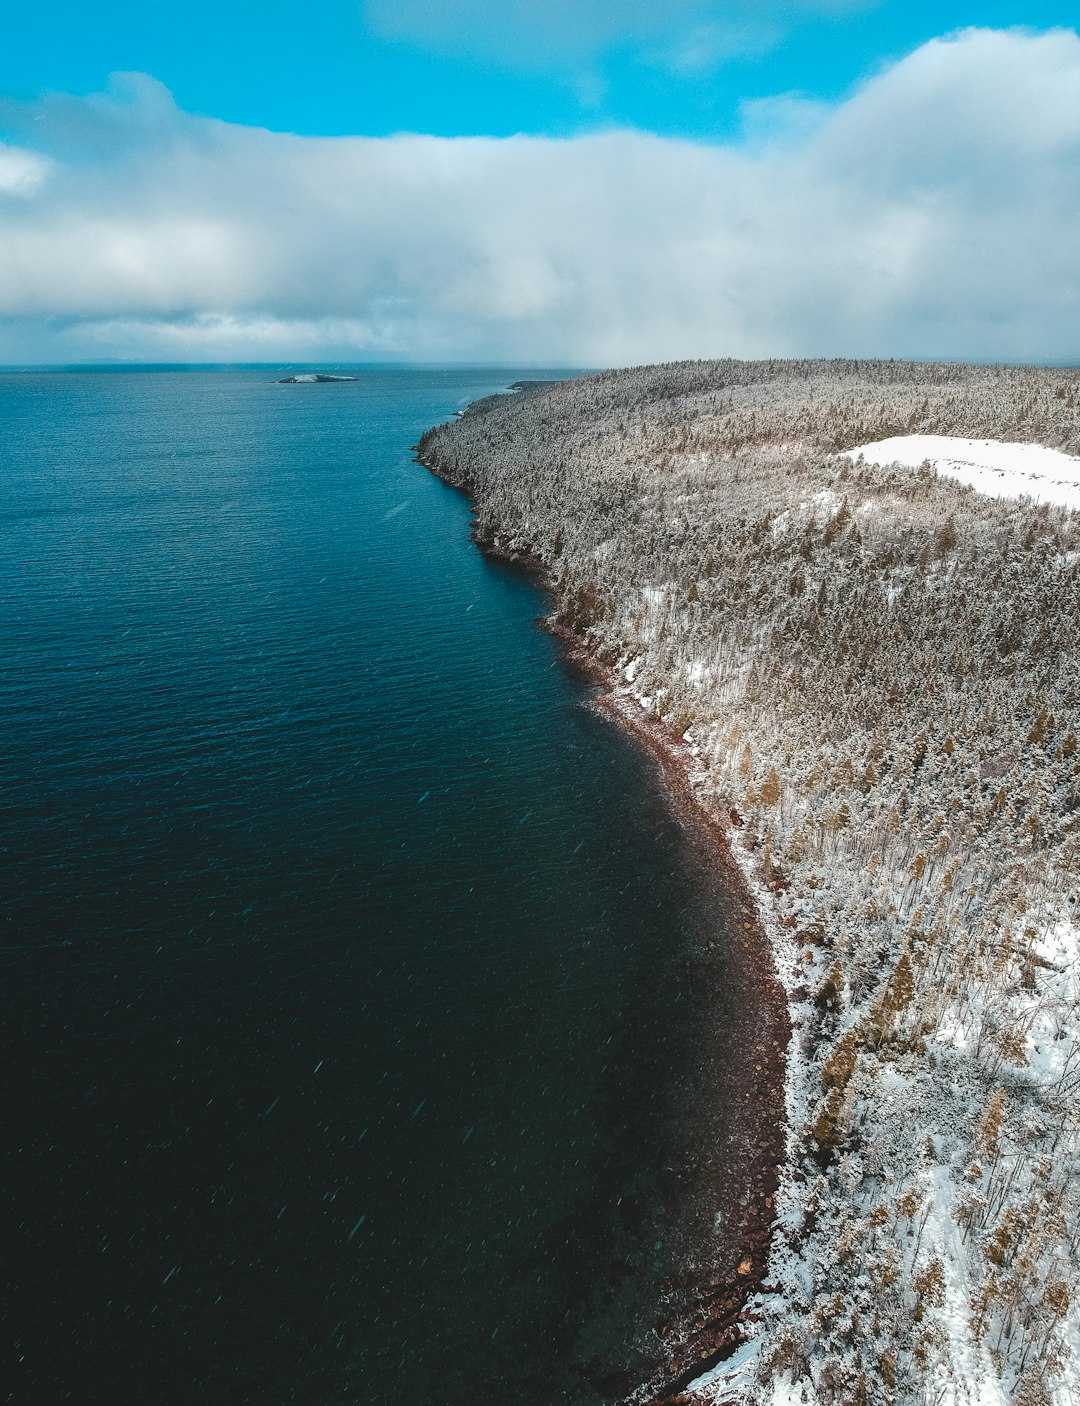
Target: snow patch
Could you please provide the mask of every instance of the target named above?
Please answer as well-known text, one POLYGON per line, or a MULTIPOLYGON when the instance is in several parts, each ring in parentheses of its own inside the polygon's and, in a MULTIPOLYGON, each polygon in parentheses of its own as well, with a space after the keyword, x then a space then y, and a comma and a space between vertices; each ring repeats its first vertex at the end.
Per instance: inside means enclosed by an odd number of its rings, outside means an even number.
POLYGON ((1036 502, 1080 510, 1080 458, 1041 445, 970 439, 944 435, 917 434, 891 437, 847 451, 844 457, 882 466, 898 465, 914 469, 926 462, 939 473, 965 484, 986 495, 998 498, 1030 497, 1036 502))

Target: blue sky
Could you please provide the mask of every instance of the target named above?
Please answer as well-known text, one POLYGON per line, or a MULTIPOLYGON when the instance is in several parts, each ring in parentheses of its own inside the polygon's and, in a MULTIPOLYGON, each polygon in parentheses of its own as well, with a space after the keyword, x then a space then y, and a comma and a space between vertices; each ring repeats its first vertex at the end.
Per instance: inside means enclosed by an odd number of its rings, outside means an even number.
POLYGON ((868 355, 1080 362, 1080 41, 1070 9, 1055 0, 500 0, 231 0, 64 3, 7 5, 0 48, 0 363, 92 360, 424 360, 593 365, 731 355, 868 355))
POLYGON ((236 123, 310 135, 382 135, 402 131, 447 135, 571 134, 615 125, 712 141, 739 131, 743 103, 788 92, 830 100, 928 40, 966 26, 1047 28, 1076 22, 1075 6, 1059 0, 688 0, 461 0, 185 0, 76 0, 48 5, 8 4, 0 52, 0 92, 27 99, 49 91, 97 93, 115 70, 145 72, 166 84, 183 110, 236 123))

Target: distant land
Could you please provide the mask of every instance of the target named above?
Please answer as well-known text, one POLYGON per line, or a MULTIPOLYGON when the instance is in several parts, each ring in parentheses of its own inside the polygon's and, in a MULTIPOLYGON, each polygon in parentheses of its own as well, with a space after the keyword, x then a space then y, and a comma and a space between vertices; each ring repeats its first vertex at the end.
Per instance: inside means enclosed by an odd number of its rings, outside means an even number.
POLYGON ((324 383, 353 382, 357 380, 356 376, 324 373, 299 373, 281 379, 278 384, 307 384, 324 383))

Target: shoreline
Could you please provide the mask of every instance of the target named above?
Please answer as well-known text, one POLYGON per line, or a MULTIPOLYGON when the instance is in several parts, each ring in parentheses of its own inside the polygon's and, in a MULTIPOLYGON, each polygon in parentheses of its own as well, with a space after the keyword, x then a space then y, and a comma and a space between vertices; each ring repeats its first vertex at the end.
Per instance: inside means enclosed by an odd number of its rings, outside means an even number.
MULTIPOLYGON (((1080 465, 1080 371, 883 360, 721 360, 618 369, 529 396, 478 402, 474 419, 428 431, 420 448, 459 482, 473 480, 478 532, 509 552, 523 544, 551 563, 557 615, 614 674, 617 698, 663 715, 690 745, 690 783, 710 811, 744 810, 747 831, 731 847, 760 910, 793 1020, 785 1087, 788 1134, 767 1283, 744 1312, 749 1340, 686 1393, 699 1406, 780 1405, 807 1393, 916 1403, 935 1393, 988 1401, 1026 1392, 1048 1399, 1077 1382, 1080 1346, 1075 1250, 1080 1224, 1073 1188, 1080 1149, 1070 1111, 1077 1048, 1077 707, 1074 602, 1080 583, 1080 514, 1003 475, 1023 454, 1053 445, 1080 465)), ((723 1142, 727 1098, 698 1056, 712 1044, 707 988, 688 985, 673 956, 708 939, 720 890, 689 851, 678 873, 686 918, 654 931, 653 972, 681 999, 675 1058, 653 1065, 655 1108, 667 1113, 656 1155, 690 1144, 695 1182, 705 1134, 723 1142)), ((614 1335, 649 1343, 626 1391, 661 1352, 649 1308, 670 1299, 668 1278, 641 1274, 634 1331, 614 1335)), ((688 1201, 650 1199, 679 1232, 677 1273, 713 1238, 688 1201)), ((711 996, 735 1071, 749 1073, 726 981, 711 996)), ((632 1108, 646 1078, 626 1069, 623 1099, 632 1108)), ((642 1144, 628 1145, 629 1166, 649 1167, 642 1144)), ((732 1127, 740 1133, 746 1116, 735 1099, 732 1127)))
MULTIPOLYGON (((739 1146, 728 1164, 714 1167, 709 1189, 717 1217, 727 1227, 722 1242, 707 1248, 673 1320, 661 1326, 665 1354, 625 1400, 639 1406, 686 1406, 701 1399, 686 1390, 693 1381, 720 1365, 754 1335, 751 1300, 764 1290, 773 1242, 777 1199, 787 1156, 786 1077, 792 1025, 787 994, 777 972, 772 947, 753 888, 732 850, 730 835, 736 824, 705 799, 693 782, 695 763, 690 746, 621 688, 616 674, 593 655, 583 640, 559 620, 555 584, 547 563, 533 553, 506 548, 479 535, 474 518, 472 539, 486 558, 520 573, 552 596, 552 612, 537 622, 556 639, 563 660, 597 690, 591 704, 615 723, 660 768, 676 820, 706 858, 710 874, 719 880, 730 901, 723 956, 736 967, 739 1049, 747 1051, 740 1068, 717 1071, 734 1082, 722 1111, 737 1129, 739 1146)), ((416 449, 416 462, 477 505, 471 485, 457 481, 416 449)), ((709 941, 702 955, 706 980, 716 984, 722 963, 719 944, 709 941)), ((715 1051, 702 1051, 705 1065, 715 1051)))

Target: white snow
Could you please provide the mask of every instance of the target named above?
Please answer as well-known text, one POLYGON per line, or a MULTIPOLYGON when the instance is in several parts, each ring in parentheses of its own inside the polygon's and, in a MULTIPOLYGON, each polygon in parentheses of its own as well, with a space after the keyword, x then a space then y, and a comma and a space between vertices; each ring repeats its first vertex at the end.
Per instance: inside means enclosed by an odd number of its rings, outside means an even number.
POLYGON ((914 469, 927 462, 940 474, 957 480, 991 497, 1006 498, 1030 497, 1035 501, 1080 510, 1080 457, 1035 444, 1011 443, 993 440, 976 440, 944 435, 914 434, 889 438, 847 451, 846 457, 882 466, 899 465, 914 469))
POLYGON ((686 665, 685 674, 688 682, 692 685, 700 685, 710 674, 704 662, 698 659, 693 659, 686 665))

